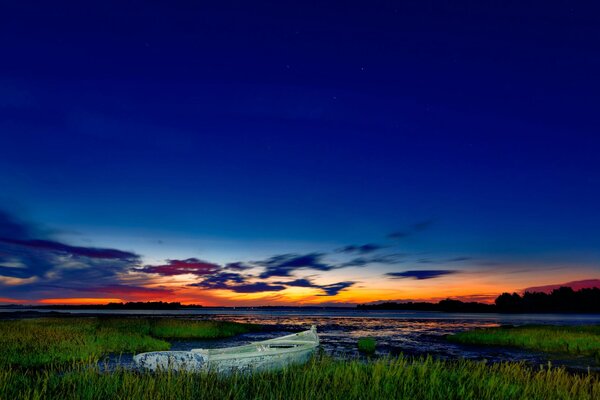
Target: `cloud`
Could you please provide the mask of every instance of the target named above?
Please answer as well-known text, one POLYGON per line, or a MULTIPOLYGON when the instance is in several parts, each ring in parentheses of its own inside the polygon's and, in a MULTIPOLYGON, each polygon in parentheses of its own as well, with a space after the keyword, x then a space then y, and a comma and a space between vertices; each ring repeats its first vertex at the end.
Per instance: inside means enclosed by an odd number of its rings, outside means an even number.
POLYGON ((378 244, 367 243, 369 244, 359 245, 349 245, 339 249, 340 252, 347 253, 351 253, 366 254, 374 252, 381 249, 386 247, 378 244))
POLYGON ((325 294, 321 294, 316 296, 335 296, 341 291, 355 284, 355 282, 350 281, 346 281, 344 282, 340 282, 328 285, 320 286, 321 289, 325 291, 325 294))
POLYGON ((280 254, 263 260, 246 262, 236 261, 224 265, 196 258, 178 259, 169 259, 158 265, 142 265, 140 256, 133 252, 110 248, 76 246, 53 239, 52 231, 41 229, 36 225, 21 221, 0 209, 0 284, 6 296, 17 297, 26 296, 31 299, 53 296, 58 292, 65 296, 89 293, 139 299, 145 296, 168 296, 174 293, 174 289, 144 287, 159 276, 168 277, 189 274, 198 277, 198 282, 186 285, 209 290, 228 290, 237 293, 279 292, 291 287, 301 287, 317 289, 321 296, 335 296, 354 285, 353 280, 322 285, 316 284, 309 277, 296 277, 297 271, 310 270, 327 272, 335 269, 366 266, 370 264, 398 264, 406 254, 372 254, 385 246, 371 243, 345 246, 340 252, 350 255, 346 260, 328 261, 326 253, 315 252, 304 254, 280 254), (273 277, 291 278, 287 281, 271 282, 273 277), (249 270, 259 271, 249 274, 249 270))
POLYGON ((113 249, 104 248, 86 247, 72 246, 55 241, 35 239, 33 240, 25 240, 4 238, 0 238, 0 242, 24 247, 35 250, 46 251, 90 258, 103 259, 136 260, 140 257, 137 254, 130 252, 113 249))
POLYGON ((232 262, 234 263, 230 263, 226 264, 225 269, 226 269, 234 271, 242 271, 247 270, 253 268, 253 266, 251 265, 246 264, 242 262, 232 262))
POLYGON ((50 279, 58 275, 62 276, 66 274, 82 274, 82 270, 94 268, 101 270, 101 275, 112 275, 123 267, 138 265, 140 257, 132 252, 106 248, 73 246, 48 238, 40 238, 35 236, 43 235, 43 231, 34 225, 20 221, 6 211, 0 210, 0 275, 24 278, 36 276, 50 279))
POLYGON ((456 257, 445 260, 447 262, 459 262, 473 260, 473 257, 463 256, 459 257, 456 257))
POLYGON ((366 266, 370 264, 383 264, 392 265, 402 263, 404 258, 407 256, 403 253, 392 253, 390 254, 379 255, 367 257, 357 257, 343 263, 338 267, 362 267, 366 266))
POLYGON ((268 279, 274 277, 291 277, 297 270, 311 269, 323 271, 346 267, 346 264, 331 264, 323 261, 325 253, 310 253, 305 255, 291 254, 276 255, 265 260, 248 262, 237 262, 229 263, 223 266, 194 258, 183 260, 169 260, 165 265, 146 265, 135 270, 138 272, 168 276, 187 274, 193 274, 201 278, 200 281, 187 285, 212 290, 228 290, 238 293, 252 293, 282 291, 289 287, 300 287, 315 288, 324 292, 319 296, 335 296, 342 290, 352 286, 354 282, 342 282, 325 285, 317 285, 307 278, 303 278, 282 282, 269 282, 268 279), (258 275, 242 274, 241 272, 254 268, 259 268, 263 269, 258 275))
POLYGON ((230 289, 232 285, 239 284, 245 284, 247 279, 248 278, 238 273, 226 272, 219 272, 205 277, 202 281, 195 283, 189 285, 191 286, 202 287, 208 289, 230 289))
POLYGON ((395 279, 411 278, 419 280, 431 279, 436 278, 447 275, 459 272, 455 270, 409 270, 411 271, 397 272, 392 272, 385 274, 388 277, 395 279))
POLYGON ((264 268, 263 272, 258 276, 263 279, 272 277, 288 277, 293 275, 295 271, 309 269, 320 271, 330 271, 336 269, 351 267, 363 267, 372 264, 398 264, 406 255, 402 253, 383 254, 379 255, 356 257, 347 261, 332 263, 324 261, 326 253, 310 253, 305 255, 291 254, 276 255, 266 260, 252 262, 251 265, 264 268))
MULTIPOLYGON (((316 288, 321 290, 326 294, 333 295, 355 283, 353 282, 344 282, 328 285, 317 285, 308 279, 304 278, 283 282, 276 282, 268 283, 268 279, 276 277, 293 277, 297 271, 310 269, 320 271, 327 271, 349 267, 362 267, 372 263, 397 264, 404 255, 399 253, 359 257, 343 262, 331 263, 324 260, 326 253, 295 254, 291 253, 276 255, 264 260, 245 262, 235 262, 229 263, 224 266, 194 258, 185 260, 170 260, 164 265, 147 265, 135 271, 146 273, 153 273, 165 276, 193 274, 203 279, 189 286, 213 289, 231 290, 235 292, 244 293, 267 291, 279 291, 291 286, 316 288), (261 270, 257 275, 239 274, 250 269, 257 269, 261 270)), ((375 245, 356 246, 357 251, 367 252, 374 251, 375 245)))
POLYGON ((275 283, 283 284, 287 286, 297 287, 301 287, 310 288, 319 287, 319 286, 315 284, 310 280, 306 278, 300 278, 292 281, 282 282, 277 282, 275 283))
POLYGON ((264 282, 256 282, 252 283, 244 284, 231 287, 230 290, 239 293, 252 293, 263 292, 280 291, 286 289, 286 287, 282 285, 274 285, 264 282))
POLYGON ((11 266, 6 266, 7 264, 2 265, 2 261, 0 261, 0 276, 22 279, 26 279, 30 278, 34 276, 33 272, 26 268, 19 268, 11 266))
POLYGON ((161 265, 147 265, 137 270, 140 272, 156 274, 163 276, 171 276, 187 274, 192 274, 200 276, 216 273, 222 269, 220 265, 193 258, 181 260, 172 259, 174 260, 167 260, 167 264, 161 265))
POLYGON ((96 289, 120 284, 120 276, 140 265, 140 258, 136 253, 109 248, 85 247, 71 245, 55 240, 44 230, 33 224, 22 222, 4 210, 0 210, 0 284, 3 293, 9 294, 14 297, 26 296, 30 299, 38 298, 43 294, 68 290, 86 290, 92 292, 96 289))
POLYGON ((84 286, 75 283, 73 284, 63 284, 53 285, 51 284, 39 286, 38 289, 45 297, 53 298, 57 296, 64 298, 72 297, 77 298, 85 297, 114 298, 121 298, 127 301, 138 301, 161 300, 172 297, 176 293, 174 289, 162 287, 144 287, 126 284, 119 284, 119 283, 95 286, 84 286))
POLYGON ((341 282, 330 284, 324 285, 320 285, 313 283, 310 279, 306 278, 300 278, 295 280, 284 282, 277 282, 275 283, 287 286, 296 287, 316 288, 321 290, 325 293, 316 295, 319 296, 333 296, 337 295, 340 291, 345 289, 355 284, 357 282, 349 281, 341 282))
POLYGON ((214 289, 229 290, 238 293, 255 293, 281 291, 291 287, 298 287, 315 288, 323 291, 323 294, 318 294, 318 296, 335 296, 342 290, 351 286, 356 282, 342 282, 324 285, 320 285, 316 284, 307 278, 300 278, 289 281, 278 281, 274 282, 258 281, 252 281, 258 277, 250 275, 244 275, 234 272, 220 272, 206 277, 200 281, 189 285, 190 286, 214 290, 214 289))
POLYGON ((406 229, 393 232, 387 235, 388 238, 393 239, 403 239, 428 229, 435 224, 435 219, 428 219, 415 223, 411 225, 406 229))
POLYGON ((258 276, 263 279, 276 276, 281 277, 291 276, 294 271, 304 269, 311 269, 321 271, 329 271, 340 267, 322 262, 323 253, 311 253, 309 254, 302 255, 294 254, 286 254, 274 256, 266 260, 253 263, 255 264, 264 267, 264 271, 258 276))
POLYGON ((230 290, 237 293, 252 293, 265 292, 280 291, 286 289, 286 286, 264 282, 248 282, 249 276, 244 276, 237 273, 226 272, 222 272, 211 275, 199 282, 188 285, 208 289, 215 289, 230 290))

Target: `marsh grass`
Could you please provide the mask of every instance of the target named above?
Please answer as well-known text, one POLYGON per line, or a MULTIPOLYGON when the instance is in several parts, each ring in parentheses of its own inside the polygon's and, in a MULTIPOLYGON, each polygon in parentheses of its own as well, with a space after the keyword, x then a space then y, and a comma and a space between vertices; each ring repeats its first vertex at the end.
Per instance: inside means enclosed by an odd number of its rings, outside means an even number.
POLYGON ((159 319, 151 323, 149 334, 153 337, 159 338, 180 339, 212 339, 230 337, 258 329, 253 325, 222 321, 205 321, 185 320, 159 319))
POLYGON ((359 338, 358 343, 357 341, 358 350, 366 354, 374 354, 376 349, 376 341, 374 338, 366 337, 364 338, 359 338))
POLYGON ((600 362, 600 326, 560 326, 538 325, 527 325, 518 327, 507 327, 476 329, 455 334, 448 337, 450 341, 466 344, 512 346, 532 350, 566 353, 566 354, 591 356, 600 362))
POLYGON ((86 318, 47 318, 0 321, 0 366, 40 367, 45 365, 75 362, 94 362, 109 353, 140 352, 147 351, 168 350, 170 345, 165 339, 173 338, 210 339, 228 337, 255 329, 255 326, 226 322, 154 318, 103 318, 90 317, 86 318))
POLYGON ((208 373, 197 374, 165 372, 150 374, 121 369, 107 374, 96 368, 86 368, 80 365, 71 370, 50 369, 23 372, 9 367, 0 367, 0 398, 7 399, 230 399, 340 399, 518 399, 600 399, 600 381, 597 375, 591 374, 576 375, 559 368, 530 368, 520 363, 487 364, 483 362, 465 361, 440 361, 430 358, 385 358, 367 362, 355 360, 335 360, 325 357, 316 357, 305 365, 293 367, 279 372, 221 376, 208 373))

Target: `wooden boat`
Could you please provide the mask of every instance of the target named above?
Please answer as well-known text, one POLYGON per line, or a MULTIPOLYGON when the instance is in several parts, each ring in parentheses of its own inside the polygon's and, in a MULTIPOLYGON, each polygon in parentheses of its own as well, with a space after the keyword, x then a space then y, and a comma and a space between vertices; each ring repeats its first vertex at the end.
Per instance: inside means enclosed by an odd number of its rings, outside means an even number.
POLYGON ((143 353, 134 356, 134 361, 138 367, 152 371, 163 370, 188 371, 196 372, 205 371, 213 371, 221 373, 257 371, 270 371, 284 368, 289 365, 305 363, 312 355, 320 344, 315 325, 309 330, 281 337, 240 346, 224 348, 208 349, 193 349, 189 351, 166 351, 143 353))

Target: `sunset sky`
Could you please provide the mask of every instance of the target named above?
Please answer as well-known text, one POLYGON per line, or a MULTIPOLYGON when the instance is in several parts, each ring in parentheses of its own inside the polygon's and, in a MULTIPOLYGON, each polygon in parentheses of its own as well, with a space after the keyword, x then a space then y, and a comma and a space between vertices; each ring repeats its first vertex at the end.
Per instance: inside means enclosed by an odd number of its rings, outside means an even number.
POLYGON ((348 304, 387 300, 437 300, 447 298, 490 302, 501 292, 580 281, 579 287, 600 283, 600 44, 600 29, 586 9, 575 3, 545 2, 543 7, 479 4, 451 8, 433 7, 422 1, 302 6, 289 3, 173 3, 75 2, 63 8, 59 2, 3 2, 0 15, 0 303, 70 304, 157 300, 222 306, 348 304))

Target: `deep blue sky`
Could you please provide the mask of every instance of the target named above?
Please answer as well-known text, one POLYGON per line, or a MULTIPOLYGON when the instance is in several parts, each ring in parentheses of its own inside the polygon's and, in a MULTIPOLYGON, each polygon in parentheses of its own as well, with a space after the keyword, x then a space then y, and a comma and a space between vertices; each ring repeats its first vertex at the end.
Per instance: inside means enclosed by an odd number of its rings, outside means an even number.
POLYGON ((423 221, 434 221, 425 241, 406 244, 411 251, 497 259, 598 265, 600 250, 600 112, 600 19, 598 11, 575 2, 423 2, 343 2, 333 3, 245 2, 50 2, 6 1, 0 7, 0 205, 14 214, 53 229, 62 240, 128 249, 154 259, 203 256, 202 250, 223 262, 248 257, 235 243, 265 243, 256 253, 320 251, 344 244, 386 241, 386 234, 423 221), (159 244, 174 245, 163 252, 159 244))

